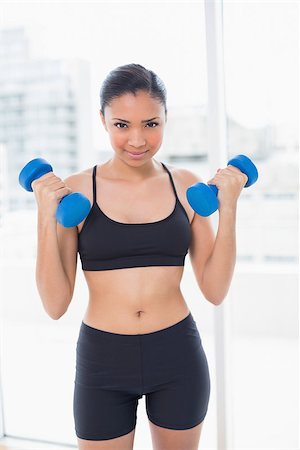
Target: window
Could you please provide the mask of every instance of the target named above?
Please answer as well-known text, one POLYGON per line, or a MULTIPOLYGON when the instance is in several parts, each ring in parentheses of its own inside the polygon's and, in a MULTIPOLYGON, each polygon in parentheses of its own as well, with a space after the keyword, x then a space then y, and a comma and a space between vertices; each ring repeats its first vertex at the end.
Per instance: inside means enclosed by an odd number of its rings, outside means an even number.
POLYGON ((298 69, 299 59, 297 49, 297 15, 298 5, 294 2, 236 2, 224 1, 223 7, 225 85, 227 116, 228 147, 230 156, 244 152, 254 160, 258 168, 259 178, 256 184, 248 188, 253 194, 247 201, 243 191, 239 200, 237 248, 238 260, 230 297, 232 345, 233 403, 233 448, 238 450, 291 449, 297 447, 297 394, 297 369, 296 360, 298 325, 297 279, 298 269, 298 146, 298 69), (280 426, 274 426, 278 421, 278 411, 286 411, 280 418, 280 426), (254 432, 248 432, 255 417, 254 432))

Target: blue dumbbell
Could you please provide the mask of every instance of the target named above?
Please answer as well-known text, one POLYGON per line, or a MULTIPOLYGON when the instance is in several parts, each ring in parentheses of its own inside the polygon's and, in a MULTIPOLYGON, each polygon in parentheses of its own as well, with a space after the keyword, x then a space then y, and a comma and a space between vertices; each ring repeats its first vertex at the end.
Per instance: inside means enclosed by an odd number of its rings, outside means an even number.
MULTIPOLYGON (((186 196, 189 203, 193 210, 198 214, 205 217, 210 215, 218 209, 218 202, 217 198, 218 190, 217 186, 212 184, 196 183, 189 187, 186 192, 186 196)), ((258 172, 256 167, 248 157, 244 155, 237 155, 228 161, 227 165, 231 165, 236 167, 242 172, 247 175, 248 179, 244 187, 249 187, 257 181, 258 176, 258 172)))
MULTIPOLYGON (((87 216, 91 208, 90 200, 79 192, 73 192, 63 197, 57 207, 56 216, 57 221, 62 225, 67 228, 76 226, 87 216)), ((19 184, 26 190, 32 192, 33 190, 31 186, 32 182, 47 173, 53 171, 52 167, 44 158, 35 158, 26 164, 19 174, 19 184)))

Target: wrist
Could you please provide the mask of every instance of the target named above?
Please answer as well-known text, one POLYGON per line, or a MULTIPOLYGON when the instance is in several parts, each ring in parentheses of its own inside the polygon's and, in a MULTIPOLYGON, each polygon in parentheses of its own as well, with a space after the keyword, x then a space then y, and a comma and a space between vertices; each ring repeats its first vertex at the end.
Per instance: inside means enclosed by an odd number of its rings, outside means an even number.
POLYGON ((57 221, 55 216, 48 216, 42 213, 38 212, 38 223, 43 226, 45 226, 50 225, 50 226, 54 225, 56 226, 57 221))
POLYGON ((220 205, 219 210, 219 214, 235 214, 237 210, 237 203, 233 204, 223 205, 220 205))

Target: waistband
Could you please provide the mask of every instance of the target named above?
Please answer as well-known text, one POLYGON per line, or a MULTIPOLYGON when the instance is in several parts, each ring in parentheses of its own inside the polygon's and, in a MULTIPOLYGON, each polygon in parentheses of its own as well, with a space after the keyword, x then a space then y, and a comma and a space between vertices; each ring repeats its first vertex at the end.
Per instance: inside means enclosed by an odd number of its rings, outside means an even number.
POLYGON ((196 326, 193 316, 191 312, 185 317, 185 318, 174 324, 165 328, 151 332, 147 333, 137 334, 128 334, 114 333, 92 327, 88 325, 82 321, 80 331, 85 334, 90 335, 97 336, 103 338, 108 337, 106 338, 114 339, 131 340, 136 339, 139 337, 148 338, 146 337, 152 338, 165 336, 173 334, 173 333, 190 326, 191 325, 196 326))

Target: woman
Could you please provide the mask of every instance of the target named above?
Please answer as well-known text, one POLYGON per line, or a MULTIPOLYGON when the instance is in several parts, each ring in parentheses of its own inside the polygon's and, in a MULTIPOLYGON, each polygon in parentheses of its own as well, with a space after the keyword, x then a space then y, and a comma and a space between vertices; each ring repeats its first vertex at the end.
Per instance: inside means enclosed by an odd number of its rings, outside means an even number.
POLYGON ((156 74, 138 64, 128 64, 111 71, 102 85, 100 96, 101 104, 100 115, 102 123, 109 134, 114 156, 104 163, 70 176, 63 181, 50 172, 32 183, 38 205, 38 249, 36 275, 37 284, 46 312, 54 319, 60 318, 67 310, 73 296, 78 252, 89 290, 89 303, 80 328, 76 351, 76 374, 74 394, 74 410, 75 428, 80 450, 133 449, 138 401, 144 394, 154 450, 197 449, 210 395, 210 377, 206 358, 195 321, 180 290, 185 258, 188 251, 197 282, 205 298, 214 305, 220 304, 228 291, 235 263, 235 229, 236 201, 248 178, 232 165, 220 171, 209 182, 217 185, 219 204, 219 227, 216 240, 209 219, 194 213, 186 199, 186 188, 202 179, 189 170, 168 166, 154 158, 162 143, 164 128, 167 118, 165 85, 156 74), (56 207, 61 198, 73 191, 80 191, 90 199, 92 206, 88 216, 77 227, 64 228, 55 221, 56 207))

